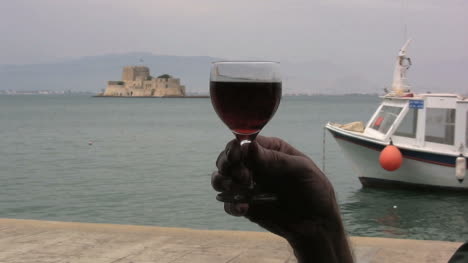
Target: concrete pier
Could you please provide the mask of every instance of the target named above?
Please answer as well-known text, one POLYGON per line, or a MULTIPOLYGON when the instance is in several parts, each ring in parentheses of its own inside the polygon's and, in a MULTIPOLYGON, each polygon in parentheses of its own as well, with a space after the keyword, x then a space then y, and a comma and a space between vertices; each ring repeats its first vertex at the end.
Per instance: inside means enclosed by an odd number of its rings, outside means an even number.
MULTIPOLYGON (((269 233, 236 231, 213 231, 145 226, 78 223, 9 219, 0 219, 0 263, 76 263, 80 262, 93 263, 179 263, 184 262, 199 263, 240 263, 244 262, 269 263, 277 263, 296 262, 292 250, 284 240, 269 233)), ((351 237, 356 262, 397 262, 401 263, 410 262, 447 262, 450 257, 461 244, 453 242, 408 240, 379 238, 351 237)))

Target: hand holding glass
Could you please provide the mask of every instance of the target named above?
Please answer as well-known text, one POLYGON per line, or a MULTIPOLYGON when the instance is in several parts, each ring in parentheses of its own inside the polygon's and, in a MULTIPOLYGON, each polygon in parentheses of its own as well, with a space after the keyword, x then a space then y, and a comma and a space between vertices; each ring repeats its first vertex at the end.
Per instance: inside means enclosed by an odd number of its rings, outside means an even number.
MULTIPOLYGON (((250 61, 246 62, 238 61, 227 61, 225 62, 216 62, 212 64, 210 79, 210 94, 213 107, 220 118, 234 134, 241 145, 252 142, 261 130, 268 122, 272 118, 278 107, 281 99, 282 86, 279 63, 277 62, 250 61)), ((255 183, 251 181, 251 190, 247 193, 231 195, 221 194, 217 196, 218 200, 232 203, 266 201, 276 200, 276 196, 271 194, 259 193, 259 190, 255 188, 255 183)))

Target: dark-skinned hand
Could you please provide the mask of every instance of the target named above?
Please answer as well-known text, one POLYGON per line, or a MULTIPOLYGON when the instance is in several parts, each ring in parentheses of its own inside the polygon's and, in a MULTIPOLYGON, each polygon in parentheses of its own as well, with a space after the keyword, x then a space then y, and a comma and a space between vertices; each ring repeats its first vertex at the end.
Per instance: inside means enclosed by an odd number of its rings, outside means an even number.
MULTIPOLYGON (((296 249, 303 250, 307 243, 312 246, 323 247, 322 242, 329 243, 328 247, 337 247, 332 239, 339 239, 347 245, 339 244, 340 250, 348 250, 345 254, 350 255, 332 185, 323 173, 310 158, 282 140, 277 138, 258 136, 254 142, 240 146, 236 139, 227 144, 225 150, 221 152, 216 162, 218 170, 213 173, 211 181, 214 189, 219 192, 231 194, 246 191, 252 179, 263 192, 276 194, 277 201, 259 203, 224 203, 225 212, 234 216, 243 216, 271 232, 283 237, 296 249), (321 241, 323 235, 327 240, 321 241)), ((335 259, 328 257, 329 262, 352 262, 339 257, 335 259)))

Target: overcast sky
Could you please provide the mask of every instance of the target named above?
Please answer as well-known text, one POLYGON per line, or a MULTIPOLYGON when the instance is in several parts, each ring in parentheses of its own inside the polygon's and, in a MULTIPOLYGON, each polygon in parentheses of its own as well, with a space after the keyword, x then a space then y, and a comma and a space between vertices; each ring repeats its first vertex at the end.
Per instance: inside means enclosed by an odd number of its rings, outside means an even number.
POLYGON ((374 63, 395 56, 403 42, 403 25, 405 20, 408 26, 408 35, 414 39, 411 49, 412 57, 428 61, 464 59, 468 58, 468 0, 405 0, 406 4, 401 0, 233 0, 112 0, 0 0, 0 64, 38 63, 83 56, 140 51, 172 55, 203 55, 230 58, 257 58, 292 61, 323 59, 337 63, 354 61, 374 63))

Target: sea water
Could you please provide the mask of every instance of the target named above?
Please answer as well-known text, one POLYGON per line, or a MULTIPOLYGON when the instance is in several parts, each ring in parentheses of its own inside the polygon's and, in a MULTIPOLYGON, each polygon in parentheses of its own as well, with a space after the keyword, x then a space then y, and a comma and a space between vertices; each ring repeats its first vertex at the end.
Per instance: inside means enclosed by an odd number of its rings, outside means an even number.
MULTIPOLYGON (((210 176, 219 153, 233 136, 215 114, 209 99, 107 98, 95 98, 87 96, 30 95, 12 96, 0 96, 0 217, 29 219, 185 227, 200 229, 262 230, 245 219, 232 217, 225 214, 222 203, 215 201, 215 194, 210 185, 210 176)), ((350 235, 459 241, 468 240, 468 194, 458 193, 419 192, 362 188, 355 173, 331 136, 327 133, 325 147, 325 171, 335 188, 347 230, 350 235)), ((375 96, 340 96, 284 97, 275 116, 262 132, 263 135, 280 137, 310 156, 322 167, 323 127, 328 120, 343 123, 360 120, 366 122, 379 104, 379 98, 375 96)))

